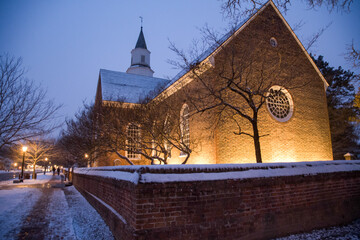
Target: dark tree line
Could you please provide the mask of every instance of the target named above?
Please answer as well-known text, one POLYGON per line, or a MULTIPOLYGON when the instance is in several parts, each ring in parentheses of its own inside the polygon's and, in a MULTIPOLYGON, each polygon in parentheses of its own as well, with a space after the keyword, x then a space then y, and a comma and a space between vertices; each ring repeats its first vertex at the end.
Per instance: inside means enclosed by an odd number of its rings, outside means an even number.
POLYGON ((359 154, 360 147, 358 142, 360 133, 356 130, 357 124, 359 124, 360 109, 356 101, 356 97, 354 85, 357 81, 357 77, 353 72, 342 69, 342 67, 335 68, 330 66, 329 63, 324 60, 323 56, 320 56, 314 60, 319 69, 329 84, 326 94, 327 94, 327 101, 329 116, 332 142, 334 159, 344 159, 344 156, 347 152, 359 154))

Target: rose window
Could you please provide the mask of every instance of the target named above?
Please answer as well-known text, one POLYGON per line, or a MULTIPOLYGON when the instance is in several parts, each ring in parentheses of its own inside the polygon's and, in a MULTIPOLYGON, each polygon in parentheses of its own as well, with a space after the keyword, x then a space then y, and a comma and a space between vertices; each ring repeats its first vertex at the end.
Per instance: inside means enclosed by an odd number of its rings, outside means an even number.
POLYGON ((293 104, 291 96, 288 92, 287 90, 282 87, 278 86, 274 86, 270 88, 266 101, 268 110, 275 119, 281 122, 284 122, 290 119, 292 115, 293 111, 293 104))

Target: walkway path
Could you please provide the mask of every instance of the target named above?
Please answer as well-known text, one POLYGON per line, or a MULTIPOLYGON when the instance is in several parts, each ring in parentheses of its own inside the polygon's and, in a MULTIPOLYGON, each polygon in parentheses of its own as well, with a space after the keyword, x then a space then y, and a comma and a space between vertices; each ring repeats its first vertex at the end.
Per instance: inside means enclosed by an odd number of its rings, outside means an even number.
POLYGON ((0 184, 0 202, 8 207, 0 207, 0 239, 114 239, 107 226, 99 215, 73 186, 69 187, 62 187, 60 177, 51 175, 39 176, 39 184, 34 180, 25 180, 23 184, 18 185, 8 184, 0 184), (28 181, 33 184, 27 184, 28 181), (47 178, 48 181, 43 181, 47 178))

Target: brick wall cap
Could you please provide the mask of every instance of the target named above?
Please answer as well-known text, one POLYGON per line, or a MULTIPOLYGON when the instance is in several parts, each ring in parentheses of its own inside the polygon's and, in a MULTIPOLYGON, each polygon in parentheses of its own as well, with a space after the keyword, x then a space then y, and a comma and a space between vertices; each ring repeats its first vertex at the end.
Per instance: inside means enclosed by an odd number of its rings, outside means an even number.
POLYGON ((283 163, 244 164, 220 164, 198 165, 153 165, 147 166, 143 165, 131 166, 100 167, 92 168, 77 168, 74 172, 78 174, 94 175, 132 182, 133 184, 155 182, 174 182, 205 181, 256 178, 273 177, 303 175, 313 175, 325 173, 360 171, 360 160, 344 161, 340 160, 338 161, 299 162, 283 163))

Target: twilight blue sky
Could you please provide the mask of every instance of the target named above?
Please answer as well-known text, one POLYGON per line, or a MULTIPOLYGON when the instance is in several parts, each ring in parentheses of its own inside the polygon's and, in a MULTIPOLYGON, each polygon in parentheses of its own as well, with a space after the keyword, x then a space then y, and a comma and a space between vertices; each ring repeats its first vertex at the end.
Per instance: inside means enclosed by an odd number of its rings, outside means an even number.
MULTIPOLYGON (((89 0, 85 1, 75 0, 33 0, 29 1, 11 0, 0 0, 0 52, 23 58, 24 67, 28 70, 26 76, 43 86, 48 92, 48 96, 64 106, 61 111, 59 120, 64 121, 65 117, 71 118, 81 107, 83 101, 89 102, 94 101, 99 69, 103 68, 118 71, 126 71, 130 64, 130 51, 134 48, 140 29, 140 15, 144 18, 144 33, 148 49, 152 52, 151 57, 151 66, 155 72, 154 77, 173 77, 180 70, 174 70, 166 61, 175 57, 173 53, 168 49, 169 44, 168 39, 176 43, 178 47, 186 49, 191 45, 192 39, 200 37, 198 29, 206 24, 220 31, 227 27, 227 21, 220 13, 221 2, 217 0, 184 0, 180 1, 158 0, 154 1, 138 0, 127 1, 113 0, 89 0)), ((303 43, 321 28, 333 22, 310 51, 314 54, 324 55, 326 60, 333 66, 342 66, 346 69, 351 69, 351 65, 344 60, 345 47, 353 40, 357 48, 360 48, 360 1, 354 1, 350 13, 342 13, 335 10, 330 13, 325 7, 314 10, 307 10, 306 4, 302 1, 293 0, 289 10, 284 16, 292 27, 302 20, 304 24, 301 30, 296 33, 303 43)))

